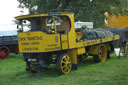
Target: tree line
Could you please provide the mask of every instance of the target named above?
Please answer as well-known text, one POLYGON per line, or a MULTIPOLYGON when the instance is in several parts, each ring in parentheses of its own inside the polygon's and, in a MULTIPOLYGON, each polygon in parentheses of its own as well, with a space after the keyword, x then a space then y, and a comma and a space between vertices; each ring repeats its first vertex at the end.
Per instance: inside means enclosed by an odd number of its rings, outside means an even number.
POLYGON ((104 13, 107 12, 111 15, 113 14, 116 15, 122 14, 120 15, 126 15, 128 11, 127 7, 128 9, 127 3, 128 5, 128 0, 17 0, 19 3, 19 7, 22 8, 28 8, 30 10, 34 8, 38 8, 36 10, 37 13, 42 13, 49 12, 53 9, 71 9, 72 13, 73 11, 75 15, 75 21, 81 21, 94 22, 94 27, 104 27, 104 17, 105 19, 104 13))

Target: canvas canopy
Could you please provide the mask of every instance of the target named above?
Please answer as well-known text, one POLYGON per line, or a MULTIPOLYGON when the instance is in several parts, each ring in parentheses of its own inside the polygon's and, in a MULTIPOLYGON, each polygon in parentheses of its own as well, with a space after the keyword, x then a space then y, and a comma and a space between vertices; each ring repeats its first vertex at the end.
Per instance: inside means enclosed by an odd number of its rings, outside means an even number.
MULTIPOLYGON (((79 28, 79 30, 80 32, 83 32, 83 39, 85 42, 86 40, 95 40, 95 39, 106 38, 106 37, 112 37, 114 34, 111 32, 105 29, 97 28, 97 29, 90 29, 90 28, 87 28, 87 26, 82 26, 81 28, 79 28)), ((77 31, 78 31, 78 30, 77 31)))

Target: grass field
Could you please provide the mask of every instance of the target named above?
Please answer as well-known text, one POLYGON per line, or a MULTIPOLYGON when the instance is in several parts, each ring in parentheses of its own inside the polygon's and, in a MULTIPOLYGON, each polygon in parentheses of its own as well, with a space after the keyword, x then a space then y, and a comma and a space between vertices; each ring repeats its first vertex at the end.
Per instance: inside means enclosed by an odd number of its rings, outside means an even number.
POLYGON ((0 85, 127 85, 128 83, 128 58, 123 58, 119 59, 113 54, 110 60, 105 61, 107 62, 101 63, 94 63, 91 57, 84 61, 78 68, 78 70, 74 70, 72 71, 67 75, 61 75, 63 76, 58 75, 58 74, 55 68, 55 65, 51 65, 48 70, 46 70, 43 72, 38 73, 36 74, 32 74, 28 72, 25 71, 25 63, 22 58, 22 54, 17 55, 13 54, 12 53, 9 59, 4 61, 0 61, 0 85))

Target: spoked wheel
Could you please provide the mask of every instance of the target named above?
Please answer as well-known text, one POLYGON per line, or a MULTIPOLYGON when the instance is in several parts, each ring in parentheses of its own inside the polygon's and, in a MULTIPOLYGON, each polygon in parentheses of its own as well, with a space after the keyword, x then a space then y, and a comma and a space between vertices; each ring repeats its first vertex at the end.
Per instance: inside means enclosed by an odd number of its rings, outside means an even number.
POLYGON ((8 47, 7 47, 3 46, 5 47, 0 47, 0 59, 2 60, 7 59, 10 53, 8 47))
POLYGON ((67 74, 71 71, 72 65, 71 59, 70 59, 69 55, 65 54, 64 54, 59 57, 58 58, 57 63, 56 67, 57 65, 57 69, 59 73, 60 74, 67 74))
POLYGON ((106 45, 102 44, 100 46, 99 44, 98 50, 99 48, 98 53, 98 55, 94 56, 94 61, 98 62, 102 62, 106 61, 107 57, 107 50, 106 45))

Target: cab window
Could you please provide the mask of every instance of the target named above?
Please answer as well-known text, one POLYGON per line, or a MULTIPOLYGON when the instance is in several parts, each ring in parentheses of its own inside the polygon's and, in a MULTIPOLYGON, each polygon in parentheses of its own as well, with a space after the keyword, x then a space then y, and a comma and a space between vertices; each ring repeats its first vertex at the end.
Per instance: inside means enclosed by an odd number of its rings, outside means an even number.
POLYGON ((21 28, 23 32, 25 30, 27 29, 27 31, 41 31, 45 33, 50 34, 59 33, 64 34, 69 32, 71 27, 71 23, 70 19, 66 16, 62 16, 54 18, 50 16, 45 16, 47 17, 38 17, 30 18, 22 20, 20 20, 20 25, 18 29, 20 30, 21 28))

